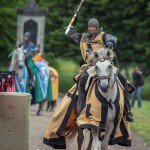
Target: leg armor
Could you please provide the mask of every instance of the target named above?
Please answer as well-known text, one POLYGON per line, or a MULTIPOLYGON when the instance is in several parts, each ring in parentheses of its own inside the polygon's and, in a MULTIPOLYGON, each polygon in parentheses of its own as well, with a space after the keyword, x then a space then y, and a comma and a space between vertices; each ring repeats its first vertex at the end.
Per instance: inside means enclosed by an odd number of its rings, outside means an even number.
POLYGON ((131 112, 131 106, 129 98, 129 94, 127 80, 119 71, 118 73, 118 77, 120 81, 124 87, 124 97, 125 101, 124 106, 124 115, 126 116, 126 120, 130 122, 134 121, 133 120, 133 116, 131 112))
POLYGON ((86 101, 87 91, 85 91, 85 86, 88 79, 88 75, 89 76, 87 72, 85 70, 80 76, 78 83, 78 100, 77 107, 78 115, 81 113, 84 108, 86 104, 86 101))

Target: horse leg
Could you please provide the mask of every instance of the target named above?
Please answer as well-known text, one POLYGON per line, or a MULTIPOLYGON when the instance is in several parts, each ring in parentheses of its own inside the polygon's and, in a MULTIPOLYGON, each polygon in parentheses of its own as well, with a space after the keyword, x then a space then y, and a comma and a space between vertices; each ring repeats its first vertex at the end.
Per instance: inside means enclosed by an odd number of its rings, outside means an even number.
POLYGON ((102 141, 101 150, 108 150, 108 148, 110 136, 114 128, 114 124, 112 120, 106 128, 105 137, 104 135, 104 140, 102 141))
POLYGON ((56 107, 56 100, 54 100, 50 102, 51 104, 51 110, 53 113, 54 109, 55 105, 56 107))
POLYGON ((50 103, 52 103, 48 101, 47 104, 46 112, 47 111, 48 111, 50 107, 50 103))
POLYGON ((98 134, 98 130, 96 129, 91 129, 92 135, 93 135, 93 139, 92 146, 94 150, 98 150, 99 149, 101 145, 101 141, 99 141, 98 134))
POLYGON ((43 102, 39 103, 39 108, 36 114, 37 115, 43 115, 41 114, 42 108, 42 103, 43 102))
POLYGON ((85 150, 91 150, 92 146, 92 140, 93 142, 92 133, 90 130, 90 137, 87 149, 85 150))
POLYGON ((80 128, 79 127, 77 132, 78 132, 77 140, 78 146, 78 150, 83 150, 81 149, 83 142, 84 139, 83 130, 80 128))

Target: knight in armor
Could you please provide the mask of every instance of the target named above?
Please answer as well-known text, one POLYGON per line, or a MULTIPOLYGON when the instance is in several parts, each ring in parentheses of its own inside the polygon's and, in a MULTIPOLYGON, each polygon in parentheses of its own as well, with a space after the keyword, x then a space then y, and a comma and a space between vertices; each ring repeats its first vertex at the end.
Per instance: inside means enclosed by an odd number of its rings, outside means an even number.
POLYGON ((35 47, 34 43, 31 41, 31 36, 30 32, 25 32, 24 34, 23 41, 17 46, 19 47, 23 47, 23 51, 25 55, 25 63, 29 72, 30 76, 29 79, 30 77, 30 84, 31 88, 34 87, 34 81, 35 83, 34 78, 34 74, 32 68, 32 67, 29 62, 30 58, 31 58, 36 54, 35 47))
POLYGON ((23 49, 25 53, 29 52, 30 50, 35 48, 35 46, 33 42, 31 40, 31 33, 29 32, 25 32, 24 35, 23 40, 19 45, 19 47, 23 46, 23 49))
MULTIPOLYGON (((117 38, 114 36, 108 33, 104 32, 102 28, 100 28, 99 23, 99 21, 95 18, 90 19, 88 22, 88 33, 77 33, 75 29, 76 21, 77 23, 77 17, 75 21, 73 24, 73 26, 71 26, 69 31, 66 35, 78 44, 80 45, 81 53, 83 58, 86 63, 86 65, 85 66, 91 65, 91 62, 92 64, 94 57, 94 53, 92 52, 96 49, 103 48, 109 48, 113 50, 113 46, 117 43, 117 38)), ((86 67, 85 67, 84 67, 78 81, 78 109, 79 107, 78 113, 80 114, 84 107, 87 93, 85 90, 85 86, 89 75, 88 75, 86 67)), ((129 99, 129 95, 128 88, 127 80, 119 71, 118 76, 118 77, 120 81, 124 87, 124 94, 125 102, 124 116, 125 116, 127 121, 132 122, 133 120, 133 116, 131 112, 131 107, 129 99)))

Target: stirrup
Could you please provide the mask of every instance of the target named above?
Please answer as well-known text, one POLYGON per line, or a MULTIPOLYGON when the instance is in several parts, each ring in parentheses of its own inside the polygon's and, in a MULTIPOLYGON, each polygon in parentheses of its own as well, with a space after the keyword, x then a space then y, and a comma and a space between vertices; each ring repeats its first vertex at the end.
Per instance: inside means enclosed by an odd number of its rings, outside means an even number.
POLYGON ((128 122, 133 122, 134 121, 133 117, 133 113, 132 115, 131 111, 129 111, 125 113, 125 117, 128 122))
POLYGON ((128 87, 128 90, 129 94, 133 93, 135 90, 134 86, 130 83, 127 83, 128 87))

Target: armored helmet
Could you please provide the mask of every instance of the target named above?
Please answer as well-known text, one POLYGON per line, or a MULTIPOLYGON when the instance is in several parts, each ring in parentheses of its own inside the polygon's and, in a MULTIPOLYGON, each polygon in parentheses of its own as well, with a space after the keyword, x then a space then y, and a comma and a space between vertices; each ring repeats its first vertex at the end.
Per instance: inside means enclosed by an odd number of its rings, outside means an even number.
POLYGON ((99 21, 95 18, 91 18, 88 22, 88 26, 95 26, 98 30, 99 28, 99 21))

